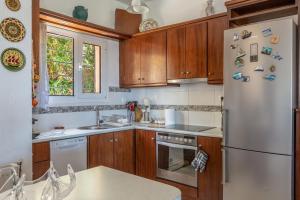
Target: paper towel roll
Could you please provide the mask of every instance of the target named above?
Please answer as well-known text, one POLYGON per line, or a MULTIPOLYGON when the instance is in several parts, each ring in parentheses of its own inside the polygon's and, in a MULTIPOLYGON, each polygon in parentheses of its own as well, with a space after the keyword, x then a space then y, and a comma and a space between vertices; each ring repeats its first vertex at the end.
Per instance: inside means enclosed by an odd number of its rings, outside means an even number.
POLYGON ((165 124, 166 126, 175 124, 175 109, 165 109, 165 124))

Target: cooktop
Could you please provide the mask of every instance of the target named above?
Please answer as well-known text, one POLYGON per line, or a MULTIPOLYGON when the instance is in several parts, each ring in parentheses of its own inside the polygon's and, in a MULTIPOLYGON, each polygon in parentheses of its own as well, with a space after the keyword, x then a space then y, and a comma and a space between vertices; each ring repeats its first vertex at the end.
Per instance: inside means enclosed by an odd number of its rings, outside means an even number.
POLYGON ((178 130, 186 131, 195 132, 200 132, 215 128, 216 127, 200 126, 187 125, 179 124, 175 124, 173 125, 169 125, 164 128, 178 130))

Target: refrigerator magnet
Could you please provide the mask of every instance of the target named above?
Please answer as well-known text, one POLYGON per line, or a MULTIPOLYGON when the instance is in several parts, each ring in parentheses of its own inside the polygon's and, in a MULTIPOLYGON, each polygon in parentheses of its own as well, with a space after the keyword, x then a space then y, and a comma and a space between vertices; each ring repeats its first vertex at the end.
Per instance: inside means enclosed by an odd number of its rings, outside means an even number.
POLYGON ((245 63, 243 59, 241 57, 237 57, 239 58, 236 58, 235 63, 236 67, 239 67, 237 68, 243 67, 245 63))
POLYGON ((257 66, 254 70, 254 71, 259 72, 263 72, 264 70, 265 69, 261 66, 257 66))
POLYGON ((272 34, 272 29, 270 28, 265 28, 267 29, 263 29, 262 32, 263 36, 266 37, 273 35, 272 34))
POLYGON ((244 30, 243 32, 242 30, 241 37, 242 39, 246 39, 250 37, 251 37, 252 34, 253 33, 246 30, 244 30))
POLYGON ((271 44, 278 44, 280 41, 280 36, 276 35, 272 35, 274 36, 271 36, 270 41, 271 44))
POLYGON ((251 44, 250 47, 250 62, 258 62, 258 43, 253 43, 255 44, 251 44))
POLYGON ((277 60, 279 60, 279 61, 283 59, 279 54, 277 51, 276 54, 273 54, 272 57, 277 60))
POLYGON ((234 50, 235 49, 236 49, 238 45, 234 44, 230 45, 230 48, 234 50))
POLYGON ((241 80, 243 81, 241 82, 249 82, 250 80, 250 76, 242 76, 241 80))
POLYGON ((276 75, 271 74, 269 75, 264 76, 264 79, 271 81, 274 81, 276 79, 276 75))
POLYGON ((263 47, 261 53, 267 55, 271 55, 272 53, 272 48, 268 47, 263 47))
POLYGON ((235 72, 232 76, 233 79, 236 80, 240 80, 243 76, 241 72, 235 72))
POLYGON ((239 48, 239 52, 238 50, 236 58, 240 58, 245 56, 246 54, 246 53, 243 49, 239 48))
POLYGON ((239 34, 238 33, 234 33, 233 40, 234 41, 238 41, 239 39, 239 34))
POLYGON ((275 72, 276 71, 276 67, 273 65, 269 68, 270 72, 275 72))

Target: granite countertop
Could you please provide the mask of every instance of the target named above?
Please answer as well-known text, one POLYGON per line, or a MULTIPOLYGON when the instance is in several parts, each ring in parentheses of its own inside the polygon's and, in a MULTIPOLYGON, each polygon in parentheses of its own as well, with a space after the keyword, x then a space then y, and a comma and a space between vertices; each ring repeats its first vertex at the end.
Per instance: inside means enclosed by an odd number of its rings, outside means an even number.
POLYGON ((146 124, 136 123, 134 124, 129 126, 117 127, 99 130, 87 130, 71 129, 67 129, 62 133, 57 134, 52 131, 39 133, 44 136, 32 140, 33 143, 45 142, 49 141, 65 139, 70 138, 80 137, 106 133, 122 131, 129 130, 138 129, 155 131, 160 132, 169 132, 181 134, 187 134, 199 136, 216 137, 222 138, 223 136, 222 132, 220 128, 215 128, 200 132, 196 132, 179 130, 169 129, 162 127, 149 124, 146 124))
MULTIPOLYGON (((132 200, 181 200, 181 194, 180 190, 174 187, 158 182, 147 179, 123 172, 109 168, 101 166, 76 173, 76 187, 71 193, 65 200, 123 200, 121 199, 132 200)), ((46 181, 43 181, 33 185, 25 186, 25 192, 27 199, 34 200, 40 200, 42 191, 46 181)), ((69 179, 68 176, 61 177, 62 181, 68 183, 69 179)), ((0 195, 0 199, 4 198, 5 193, 0 195)))

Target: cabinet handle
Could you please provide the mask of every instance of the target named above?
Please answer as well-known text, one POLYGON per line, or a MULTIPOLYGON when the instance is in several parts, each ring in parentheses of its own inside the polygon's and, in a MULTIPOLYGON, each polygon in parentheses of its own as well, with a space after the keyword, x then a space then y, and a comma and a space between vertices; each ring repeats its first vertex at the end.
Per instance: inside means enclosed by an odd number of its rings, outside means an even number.
POLYGON ((191 72, 186 72, 186 74, 191 74, 191 72))
POLYGON ((155 141, 155 138, 153 137, 150 139, 153 141, 155 141))
POLYGON ((113 139, 111 139, 108 141, 112 143, 113 141, 113 139))
POLYGON ((142 80, 145 80, 143 77, 142 80))
POLYGON ((181 74, 186 74, 186 72, 181 72, 181 74))
POLYGON ((214 75, 214 73, 212 72, 208 72, 208 75, 214 75))
POLYGON ((142 78, 138 78, 139 82, 141 79, 142 78))
POLYGON ((118 139, 116 137, 115 142, 118 142, 118 139))

